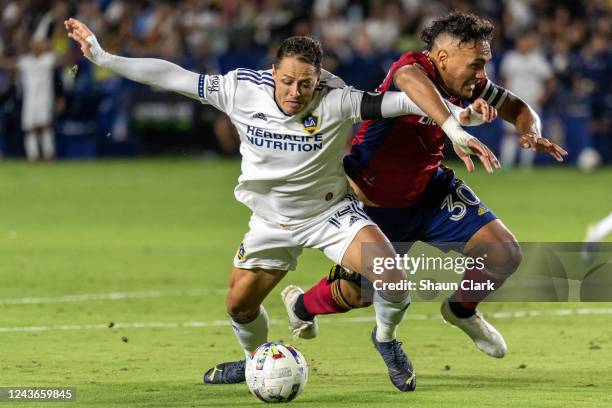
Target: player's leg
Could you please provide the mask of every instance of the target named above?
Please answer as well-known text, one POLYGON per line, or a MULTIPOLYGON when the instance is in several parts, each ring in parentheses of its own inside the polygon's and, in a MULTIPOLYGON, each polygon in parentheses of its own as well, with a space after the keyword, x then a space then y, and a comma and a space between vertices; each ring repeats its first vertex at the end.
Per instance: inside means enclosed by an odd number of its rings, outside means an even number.
POLYGON ((515 130, 513 125, 508 124, 504 123, 504 132, 501 143, 500 150, 500 161, 503 167, 510 168, 514 166, 515 159, 519 148, 517 140, 516 130, 515 130))
POLYGON ((247 355, 255 350, 258 346, 267 341, 268 323, 268 318, 262 302, 269 293, 285 275, 287 271, 259 269, 242 269, 233 267, 230 279, 229 290, 226 299, 227 311, 231 318, 233 329, 238 341, 247 355))
POLYGON ((592 261, 595 257, 595 250, 597 249, 597 245, 608 235, 612 234, 612 212, 608 216, 588 226, 587 230, 587 234, 582 250, 582 257, 587 261, 592 261))
POLYGON ((24 146, 26 154, 27 159, 32 162, 38 160, 40 155, 39 152, 38 141, 35 129, 29 129, 24 132, 24 146))
MULTIPOLYGON (((396 267, 390 267, 376 272, 375 259, 395 258, 396 254, 394 248, 385 236, 362 209, 359 203, 353 196, 349 195, 309 226, 296 233, 305 247, 321 249, 329 259, 350 270, 356 271, 370 281, 379 281, 380 286, 373 296, 377 323, 372 334, 372 341, 388 368, 389 375, 393 384, 402 391, 413 391, 416 385, 416 379, 412 364, 402 349, 401 344, 395 338, 396 327, 402 319, 410 302, 408 291, 382 285, 392 283, 403 283, 407 277, 405 271, 396 267)), ((294 310, 290 302, 285 302, 291 322, 291 311, 294 310)))
MULTIPOLYGON (((416 387, 416 375, 412 363, 401 347, 401 343, 396 340, 396 330, 405 315, 410 302, 409 290, 387 290, 383 285, 382 290, 374 290, 373 300, 376 318, 376 324, 371 336, 372 342, 386 364, 391 382, 401 391, 413 391, 416 387)), ((359 272, 363 277, 373 283, 377 281, 383 284, 398 284, 407 280, 406 272, 399 267, 385 268, 383 272, 379 274, 374 273, 375 258, 396 258, 396 253, 392 245, 377 226, 371 225, 361 229, 350 244, 342 258, 341 265, 347 269, 359 272)))
POLYGON ((535 162, 536 152, 533 151, 529 149, 522 149, 521 147, 520 151, 519 160, 519 164, 521 168, 525 170, 529 170, 533 168, 534 162, 535 162))
MULTIPOLYGON (((310 288, 302 296, 300 288, 291 289, 299 292, 294 303, 295 314, 304 320, 310 319, 314 316, 325 314, 343 313, 355 308, 371 306, 371 283, 357 273, 336 264, 331 269, 329 275, 310 288)), ((413 208, 387 208, 364 206, 363 211, 375 222, 386 237, 395 242, 406 241, 413 242, 424 227, 424 218, 419 216, 418 212, 413 208)), ((304 336, 302 332, 293 332, 299 338, 313 338, 304 336)), ((289 302, 285 302, 289 314, 293 313, 289 302)))
MULTIPOLYGON (((267 341, 268 329, 268 317, 262 302, 269 293, 285 275, 287 271, 269 270, 259 268, 250 270, 238 268, 234 266, 230 276, 229 290, 226 299, 226 305, 227 311, 231 318, 231 326, 238 341, 246 355, 252 352, 260 345, 267 341)), ((233 362, 219 364, 207 371, 203 378, 205 383, 214 384, 221 384, 236 383, 244 381, 244 360, 233 362)))
MULTIPOLYGON (((239 343, 247 355, 255 350, 258 346, 267 341, 268 327, 268 317, 262 303, 269 293, 285 275, 288 270, 294 270, 297 262, 297 258, 301 252, 301 247, 296 246, 292 238, 291 232, 269 223, 253 215, 249 223, 249 229, 234 258, 234 266, 230 275, 229 290, 226 299, 226 307, 231 319, 232 328, 239 343)), ((203 379, 205 383, 218 384, 237 383, 245 380, 244 374, 245 360, 241 360, 217 365, 206 372, 203 379)))
POLYGON ((371 302, 362 299, 361 291, 366 289, 361 286, 362 277, 357 273, 351 272, 336 263, 331 269, 329 275, 324 277, 305 293, 300 287, 293 285, 287 286, 280 295, 287 310, 290 329, 295 337, 306 339, 312 339, 318 335, 318 326, 316 322, 316 316, 322 314, 344 313, 354 308, 370 306, 371 302))
MULTIPOLYGON (((440 204, 430 205, 429 214, 428 226, 420 238, 433 245, 454 243, 455 249, 473 258, 484 257, 484 269, 471 268, 465 271, 462 281, 483 283, 492 282, 495 291, 518 267, 522 258, 520 248, 514 236, 480 200, 466 184, 456 179, 452 173, 447 171, 444 178, 439 180, 448 192, 440 204)), ((469 335, 480 350, 493 357, 504 357, 507 348, 502 336, 476 312, 476 308, 493 290, 468 291, 461 288, 470 286, 461 284, 456 292, 442 304, 442 313, 445 320, 461 329, 469 335)))
POLYGON ((502 285, 505 281, 519 266, 522 258, 520 247, 511 232, 498 220, 494 220, 479 230, 468 242, 463 253, 473 258, 483 257, 485 253, 484 269, 473 268, 466 270, 462 279, 466 284, 462 283, 454 294, 442 304, 442 315, 447 322, 463 330, 474 342, 478 349, 491 356, 499 358, 504 357, 507 351, 507 346, 501 334, 477 312, 477 306, 488 296, 502 285), (489 290, 464 290, 463 287, 474 287, 474 283, 486 284, 488 282, 492 283, 493 288, 489 290))
POLYGON ((352 309, 366 307, 372 303, 361 296, 361 291, 367 289, 362 287, 362 282, 363 278, 358 273, 350 271, 335 263, 331 268, 329 274, 325 276, 305 293, 300 288, 294 287, 301 293, 295 303, 295 312, 302 320, 312 320, 314 316, 328 314, 345 313, 352 309))
POLYGON ((522 259, 521 249, 515 237, 499 219, 495 219, 478 230, 469 240, 464 248, 463 253, 472 258, 484 258, 484 269, 468 269, 462 279, 472 282, 485 283, 489 281, 494 283, 492 290, 477 290, 473 291, 458 289, 453 296, 456 303, 456 310, 462 315, 473 315, 477 306, 491 293, 498 289, 517 269, 522 259))
MULTIPOLYGON (((376 280, 383 282, 398 282, 407 278, 402 270, 387 270, 381 275, 372 273, 371 269, 361 264, 364 255, 364 262, 372 265, 373 258, 395 257, 395 251, 384 235, 374 225, 370 225, 357 232, 352 244, 347 247, 343 260, 345 267, 337 264, 332 267, 329 276, 324 278, 312 287, 305 293, 298 287, 291 285, 283 290, 282 297, 288 312, 290 328, 296 337, 308 339, 316 336, 316 325, 309 325, 308 322, 315 322, 315 316, 322 314, 344 313, 353 308, 370 306, 372 298, 381 299, 378 309, 383 309, 391 307, 381 300, 398 301, 403 304, 408 301, 407 291, 389 291, 385 294, 375 293, 371 296, 362 296, 364 292, 372 295, 370 280, 376 280), (356 272, 351 272, 351 268, 364 271, 363 276, 356 272), (366 253, 362 255, 361 246, 366 243, 366 253), (365 260, 365 256, 369 256, 369 261, 365 260)), ((379 338, 389 341, 393 339, 395 329, 405 312, 405 307, 393 320, 397 323, 381 324, 378 332, 379 338)), ((382 312, 379 310, 378 316, 382 318, 382 312)), ((397 314, 391 313, 392 317, 397 314)))
POLYGON ((41 139, 42 153, 45 160, 51 160, 55 158, 55 149, 54 134, 53 129, 51 125, 46 125, 48 126, 43 127, 41 131, 41 139))

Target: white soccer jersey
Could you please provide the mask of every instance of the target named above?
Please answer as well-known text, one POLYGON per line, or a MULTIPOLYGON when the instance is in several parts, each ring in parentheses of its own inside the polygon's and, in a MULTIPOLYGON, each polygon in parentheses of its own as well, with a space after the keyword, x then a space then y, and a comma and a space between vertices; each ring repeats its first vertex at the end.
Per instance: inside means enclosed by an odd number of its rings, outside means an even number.
POLYGON ((551 67, 544 56, 537 52, 533 52, 525 55, 514 51, 509 51, 503 58, 500 68, 501 75, 506 79, 506 88, 522 99, 537 112, 541 111, 541 106, 539 100, 545 89, 545 82, 553 76, 553 72, 551 67))
POLYGON ((51 52, 47 52, 38 56, 31 54, 24 55, 18 59, 17 65, 21 79, 23 94, 22 121, 22 128, 25 130, 40 126, 47 126, 51 124, 54 93, 53 86, 53 68, 55 61, 55 55, 51 52))
POLYGON ((227 114, 238 131, 241 140, 242 172, 235 190, 235 197, 258 215, 274 223, 289 225, 300 222, 326 210, 343 198, 348 190, 342 163, 347 134, 352 124, 360 120, 361 92, 347 86, 337 77, 324 71, 311 104, 299 114, 289 116, 281 111, 274 99, 274 84, 270 70, 260 71, 238 69, 223 75, 200 75, 198 93, 202 102, 210 104, 227 114))

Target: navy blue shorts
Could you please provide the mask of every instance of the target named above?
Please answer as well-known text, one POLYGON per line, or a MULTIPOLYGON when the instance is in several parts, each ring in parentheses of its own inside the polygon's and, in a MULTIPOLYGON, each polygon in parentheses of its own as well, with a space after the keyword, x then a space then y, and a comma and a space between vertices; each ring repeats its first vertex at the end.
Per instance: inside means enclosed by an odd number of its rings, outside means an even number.
POLYGON ((485 205, 465 183, 456 177, 451 169, 440 166, 428 184, 421 200, 415 205, 405 208, 363 207, 366 213, 392 242, 414 242, 419 241, 426 242, 445 251, 454 250, 461 252, 465 243, 481 228, 498 217, 485 205))

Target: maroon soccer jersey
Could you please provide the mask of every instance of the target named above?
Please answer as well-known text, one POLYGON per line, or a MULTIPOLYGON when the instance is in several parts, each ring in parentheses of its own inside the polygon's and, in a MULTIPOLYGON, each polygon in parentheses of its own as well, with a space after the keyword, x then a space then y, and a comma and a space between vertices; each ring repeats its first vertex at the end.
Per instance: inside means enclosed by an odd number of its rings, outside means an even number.
MULTIPOLYGON (((441 128, 428 117, 416 115, 408 115, 400 117, 363 121, 353 142, 350 154, 345 157, 344 164, 346 172, 372 202, 384 207, 396 208, 410 206, 418 202, 431 177, 439 166, 443 157, 443 149, 446 137, 441 128)), ((397 91, 393 83, 394 74, 401 66, 418 64, 435 85, 446 100, 462 107, 463 101, 460 97, 448 96, 440 86, 440 80, 438 72, 428 57, 428 53, 411 51, 404 54, 393 64, 387 76, 377 91, 397 91)), ((506 91, 494 85, 487 78, 477 82, 471 101, 481 96, 493 106, 499 106, 505 98, 506 91)))

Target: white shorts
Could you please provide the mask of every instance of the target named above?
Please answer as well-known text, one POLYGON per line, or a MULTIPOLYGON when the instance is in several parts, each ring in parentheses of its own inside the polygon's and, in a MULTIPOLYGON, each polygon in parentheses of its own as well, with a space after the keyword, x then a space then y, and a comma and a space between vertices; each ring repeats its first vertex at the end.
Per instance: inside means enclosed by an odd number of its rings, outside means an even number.
POLYGON ((271 223, 254 214, 250 217, 249 230, 245 235, 234 259, 234 267, 245 269, 263 268, 261 269, 295 270, 297 265, 297 259, 303 248, 315 248, 323 251, 328 258, 337 264, 341 262, 345 252, 359 230, 368 225, 376 225, 365 213, 356 197, 350 194, 333 206, 329 210, 298 225, 287 226, 271 223))

